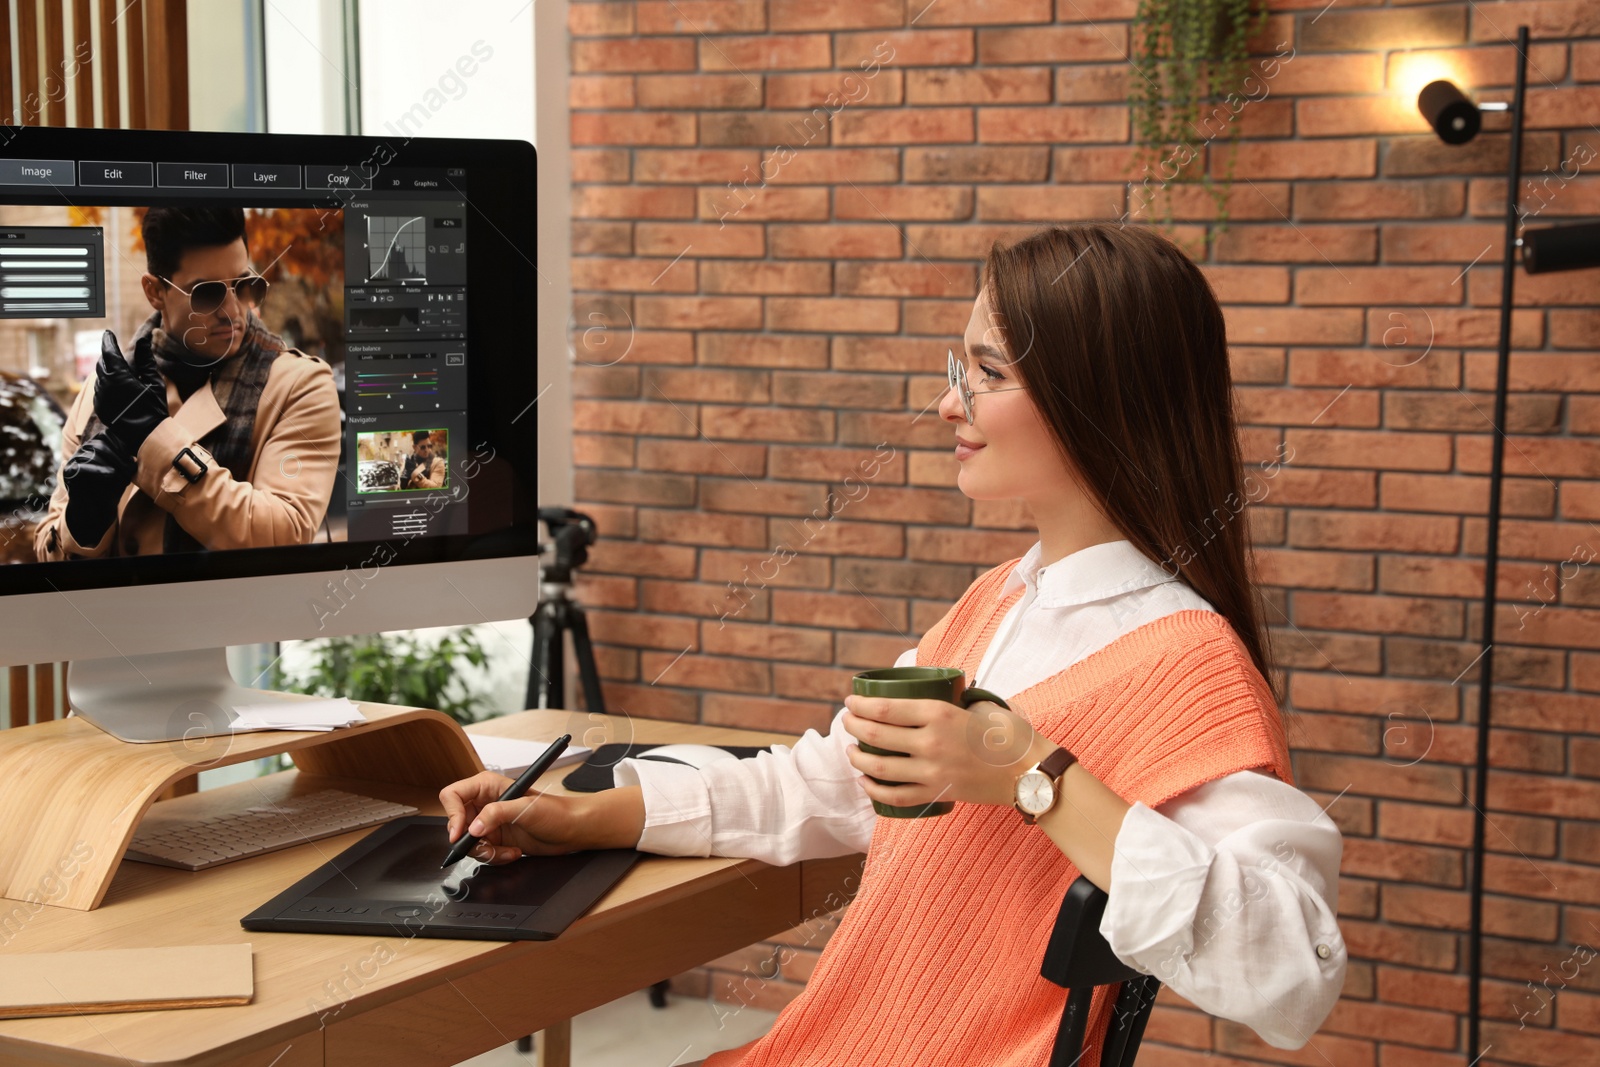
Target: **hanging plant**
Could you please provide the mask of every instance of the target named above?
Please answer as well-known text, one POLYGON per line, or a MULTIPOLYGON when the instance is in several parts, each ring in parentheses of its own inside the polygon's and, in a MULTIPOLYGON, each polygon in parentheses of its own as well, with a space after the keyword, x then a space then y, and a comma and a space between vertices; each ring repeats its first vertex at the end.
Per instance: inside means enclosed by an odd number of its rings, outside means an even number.
POLYGON ((1199 179, 1216 201, 1218 233, 1225 232, 1228 218, 1226 200, 1234 169, 1238 116, 1248 102, 1264 97, 1264 83, 1252 91, 1247 44, 1264 26, 1267 15, 1265 5, 1254 11, 1256 0, 1140 0, 1130 32, 1130 59, 1135 72, 1130 91, 1137 179, 1133 197, 1144 197, 1146 208, 1158 198, 1163 199, 1162 224, 1171 229, 1171 197, 1161 195, 1172 182, 1195 180, 1192 165, 1198 164, 1199 179), (1207 146, 1220 141, 1227 145, 1219 179, 1206 159, 1207 146))

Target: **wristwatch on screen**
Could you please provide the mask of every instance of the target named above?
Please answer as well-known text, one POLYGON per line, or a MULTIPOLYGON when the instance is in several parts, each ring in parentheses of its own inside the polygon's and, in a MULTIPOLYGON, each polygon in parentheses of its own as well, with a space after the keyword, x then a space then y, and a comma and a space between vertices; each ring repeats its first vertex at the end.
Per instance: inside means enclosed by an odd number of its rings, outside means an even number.
POLYGON ((1061 781, 1066 771, 1077 758, 1064 747, 1057 747, 1053 752, 1018 776, 1016 780, 1014 804, 1026 824, 1033 825, 1037 819, 1052 810, 1058 802, 1061 791, 1061 781))

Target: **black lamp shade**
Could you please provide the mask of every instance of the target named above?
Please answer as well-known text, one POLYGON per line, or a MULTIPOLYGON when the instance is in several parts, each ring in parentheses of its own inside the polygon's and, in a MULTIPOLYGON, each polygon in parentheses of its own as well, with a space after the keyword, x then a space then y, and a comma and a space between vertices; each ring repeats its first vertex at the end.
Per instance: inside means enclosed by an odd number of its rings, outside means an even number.
POLYGON ((1418 96, 1418 109, 1443 141, 1449 144, 1463 144, 1475 137, 1481 128, 1481 111, 1454 84, 1446 80, 1436 80, 1425 86, 1418 96))
POLYGON ((1522 236, 1522 261, 1525 270, 1530 274, 1578 269, 1600 266, 1600 222, 1583 223, 1525 230, 1522 236))

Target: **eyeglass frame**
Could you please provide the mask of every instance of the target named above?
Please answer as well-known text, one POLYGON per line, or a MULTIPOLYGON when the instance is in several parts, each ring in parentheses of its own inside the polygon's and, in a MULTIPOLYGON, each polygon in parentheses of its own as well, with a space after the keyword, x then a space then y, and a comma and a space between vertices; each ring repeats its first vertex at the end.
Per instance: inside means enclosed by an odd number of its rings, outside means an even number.
POLYGON ((197 314, 209 314, 221 308, 226 301, 227 295, 231 294, 250 310, 254 310, 264 304, 271 283, 263 275, 253 272, 230 279, 206 279, 195 282, 191 288, 186 290, 165 276, 155 275, 163 284, 168 285, 182 293, 190 300, 192 310, 197 314), (225 288, 224 295, 215 306, 203 310, 193 307, 193 291, 206 284, 222 284, 225 288), (238 293, 238 285, 248 281, 259 281, 262 286, 260 298, 253 304, 247 303, 238 293))
MULTIPOLYGON (((963 412, 968 426, 973 425, 974 416, 973 403, 975 395, 967 380, 964 361, 957 360, 952 349, 947 349, 947 365, 948 387, 956 392, 962 403, 963 412)), ((1024 389, 1023 385, 986 389, 985 394, 1024 389)))

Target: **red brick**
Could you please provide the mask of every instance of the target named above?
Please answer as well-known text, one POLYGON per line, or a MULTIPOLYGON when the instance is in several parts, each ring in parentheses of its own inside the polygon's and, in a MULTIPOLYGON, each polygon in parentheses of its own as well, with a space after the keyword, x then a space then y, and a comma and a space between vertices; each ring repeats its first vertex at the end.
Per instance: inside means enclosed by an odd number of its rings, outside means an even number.
POLYGON ((1224 308, 1228 336, 1233 343, 1263 344, 1275 343, 1296 344, 1313 344, 1360 343, 1364 327, 1362 312, 1355 309, 1271 308, 1233 305, 1224 308))
MULTIPOLYGON (((569 107, 575 110, 588 109, 624 109, 636 107, 634 77, 630 75, 574 75, 569 82, 569 107)), ((599 179, 578 177, 579 167, 575 157, 574 164, 574 181, 599 179)))
POLYGON ((870 71, 874 62, 903 67, 925 67, 962 66, 972 64, 975 55, 974 30, 966 28, 945 30, 907 30, 892 32, 858 33, 842 33, 835 36, 836 62, 840 68, 854 67, 870 71))
POLYGON ((989 0, 943 0, 938 4, 931 4, 917 15, 918 25, 970 25, 1020 23, 1047 23, 1053 20, 1053 0, 1011 0, 1007 3, 997 4, 989 0))
POLYGON ((826 441, 833 438, 835 413, 825 410, 806 410, 763 407, 708 405, 701 406, 701 430, 709 439, 796 441, 826 441))
MULTIPOLYGON (((1011 69, 970 69, 950 68, 907 71, 906 103, 916 105, 1049 103, 1051 99, 1051 71, 1049 67, 1011 69)), ((1126 93, 1112 99, 1125 100, 1126 93)), ((1071 97, 1063 97, 1063 101, 1074 102, 1071 97)))
MULTIPOLYGON (((704 37, 699 38, 699 69, 706 71, 792 70, 826 68, 832 65, 830 37, 824 33, 784 35, 719 36, 714 40, 704 37)), ((693 47, 694 40, 685 39, 683 43, 693 47)))
POLYGON ((570 117, 570 136, 572 145, 692 145, 696 143, 696 115, 676 113, 576 111, 570 117))
POLYGON ((963 219, 972 216, 973 190, 945 187, 909 187, 882 185, 851 186, 834 188, 834 217, 839 220, 930 220, 963 219))
POLYGON ((728 442, 692 441, 665 441, 644 437, 637 442, 637 459, 640 470, 656 470, 695 474, 736 475, 759 478, 766 474, 766 446, 728 442))
POLYGON ((1255 555, 1260 581, 1292 588, 1321 588, 1371 592, 1374 587, 1374 570, 1372 557, 1360 554, 1257 549, 1255 555))
POLYGON ((576 466, 630 468, 634 466, 634 438, 609 435, 574 434, 572 438, 573 461, 576 466))
POLYGON ((1125 204, 1125 187, 1111 185, 1001 185, 981 188, 977 190, 978 218, 990 221, 1037 221, 1042 222, 1114 218, 1121 215, 1125 204))
MULTIPOLYGON (((1298 786, 1303 789, 1325 789, 1336 793, 1349 787, 1350 792, 1358 796, 1391 797, 1448 803, 1459 799, 1464 781, 1462 771, 1456 768, 1431 766, 1425 763, 1402 767, 1378 759, 1336 756, 1322 753, 1304 753, 1299 756, 1298 786)), ((1352 945, 1351 956, 1359 955, 1352 945)), ((1460 885, 1459 874, 1453 884, 1460 885)))
POLYGON ((1118 25, 1092 26, 1064 25, 1013 29, 979 29, 978 34, 978 62, 982 65, 1057 63, 1064 57, 1071 57, 1074 62, 1117 60, 1125 58, 1127 51, 1127 27, 1118 25))
POLYGON ((680 509, 658 510, 641 508, 638 519, 640 538, 645 540, 703 546, 758 548, 767 544, 767 520, 762 516, 706 513, 680 509))
POLYGON ((845 225, 832 223, 816 225, 794 224, 776 224, 771 227, 772 254, 779 258, 899 258, 903 253, 900 230, 891 224, 869 224, 845 225))
MULTIPOLYGON (((582 191, 575 187, 581 183, 598 182, 627 182, 631 173, 631 153, 625 149, 577 149, 572 154, 572 179, 574 183, 574 196, 582 191)), ((575 240, 573 254, 586 254, 578 250, 575 240)))
MULTIPOLYGON (((1519 438, 1515 447, 1506 449, 1503 469, 1506 474, 1552 478, 1567 477, 1600 478, 1600 440, 1584 439, 1551 439, 1519 438)), ((1491 445, 1488 434, 1458 437, 1458 466, 1461 470, 1476 473, 1489 473, 1491 445)))
POLYGON ((1452 440, 1448 434, 1351 430, 1315 429, 1286 429, 1285 442, 1293 449, 1292 460, 1302 466, 1354 467, 1399 470, 1447 470, 1451 468, 1452 440))
POLYGON ((1125 64, 1066 65, 1056 68, 1055 99, 1069 104, 1122 102, 1129 98, 1128 87, 1132 69, 1125 64))
POLYGON ((1456 638, 1463 636, 1462 604, 1450 601, 1392 596, 1361 596, 1345 593, 1333 594, 1296 591, 1293 595, 1295 624, 1303 628, 1342 630, 1364 633, 1407 633, 1456 638))
POLYGON ((708 261, 702 265, 701 282, 703 289, 709 293, 784 294, 822 294, 832 291, 831 268, 825 263, 781 262, 708 261))
POLYGON ((604 540, 600 540, 589 548, 588 572, 600 574, 607 573, 646 576, 653 578, 689 578, 695 574, 695 550, 687 547, 604 540))
POLYGON ((639 326, 647 328, 675 329, 730 330, 760 328, 761 324, 761 299, 753 297, 719 297, 715 296, 651 297, 641 296, 636 301, 636 318, 639 326))
MULTIPOLYGON (((1377 163, 1376 144, 1371 138, 1309 142, 1242 142, 1238 144, 1234 172, 1238 180, 1257 178, 1300 179, 1341 178, 1371 178, 1375 176, 1377 163)), ((1328 187, 1315 185, 1301 186, 1301 194, 1328 187)))
MULTIPOLYGON (((699 701, 695 694, 667 688, 627 684, 615 681, 605 681, 602 687, 607 713, 624 722, 630 719, 654 719, 693 723, 697 721, 699 701)), ((597 727, 590 725, 583 736, 587 736, 597 727)), ((610 739, 603 735, 595 740, 610 739)))
MULTIPOLYGON (((821 220, 828 216, 828 191, 824 188, 803 187, 787 188, 768 186, 735 187, 730 183, 723 187, 702 187, 698 193, 698 214, 701 219, 714 219, 721 223, 736 220, 747 222, 776 220, 785 221, 821 220)), ((739 269, 750 270, 751 264, 741 264, 739 269)))
POLYGON ((701 642, 706 653, 764 659, 822 663, 830 663, 833 657, 833 637, 828 630, 729 622, 720 627, 708 620, 700 624, 701 642))
POLYGON ((868 494, 847 504, 851 518, 877 519, 926 524, 960 524, 969 521, 972 502, 957 490, 949 489, 898 488, 875 483, 868 494))
POLYGON ((634 11, 632 3, 608 2, 604 3, 582 3, 570 5, 568 12, 568 29, 573 37, 612 35, 628 35, 634 33, 634 11))
POLYGON ((1295 130, 1302 137, 1319 137, 1375 134, 1398 135, 1431 134, 1431 129, 1417 108, 1415 98, 1404 100, 1392 93, 1380 96, 1360 97, 1326 97, 1300 100, 1295 103, 1295 130))
POLYGON ((574 218, 692 218, 694 211, 694 190, 636 185, 629 187, 603 187, 587 186, 574 188, 572 208, 574 218))
MULTIPOLYGON (((1429 475, 1385 472, 1380 477, 1379 484, 1381 507, 1386 510, 1424 511, 1450 514, 1486 512, 1488 500, 1488 478, 1457 475, 1429 475)), ((1512 478, 1503 483, 1502 508, 1504 514, 1546 517, 1553 515, 1554 487, 1545 481, 1512 478)))
POLYGON ((1375 181, 1355 183, 1304 184, 1297 190, 1295 220, 1338 220, 1406 218, 1443 218, 1460 216, 1465 206, 1465 186, 1461 181, 1375 181))
MULTIPOLYGON (((1492 427, 1491 415, 1494 405, 1492 396, 1457 393, 1425 393, 1389 394, 1384 399, 1384 425, 1390 429, 1405 430, 1414 429, 1488 433, 1492 427)), ((1555 395, 1523 396, 1509 397, 1504 427, 1511 434, 1557 434, 1561 428, 1561 398, 1555 395)), ((1573 405, 1573 432, 1580 432, 1578 408, 1573 405)))
POLYGON ((1319 424, 1326 427, 1377 427, 1379 420, 1378 393, 1370 391, 1293 388, 1274 388, 1241 386, 1236 388, 1238 416, 1241 423, 1278 426, 1319 424))
POLYGON ((594 641, 647 648, 679 650, 698 647, 698 623, 692 619, 627 612, 591 611, 586 615, 594 641))
POLYGON ((839 482, 847 476, 870 480, 874 484, 903 484, 905 480, 905 462, 887 450, 784 446, 778 445, 771 448, 771 474, 775 479, 839 482), (873 471, 868 479, 865 471, 873 471))
POLYGON ((906 403, 904 381, 896 377, 848 375, 822 372, 780 372, 774 379, 774 402, 784 406, 855 408, 902 410, 906 403))
POLYGON ((695 407, 642 401, 576 400, 573 404, 573 426, 575 430, 605 433, 648 434, 657 436, 696 437, 695 407))
POLYGON ((1367 305, 1392 301, 1397 297, 1403 304, 1429 304, 1459 302, 1465 294, 1461 270, 1450 267, 1370 267, 1322 268, 1307 266, 1297 269, 1295 279, 1295 300, 1302 305, 1367 305))
MULTIPOLYGON (((1368 310, 1368 336, 1373 344, 1388 349, 1434 348, 1439 346, 1498 347, 1499 313, 1463 308, 1411 308, 1387 305, 1368 310)), ((1542 316, 1536 311, 1513 312, 1512 325, 1513 346, 1531 346, 1543 344, 1542 316)), ((1382 356, 1387 362, 1402 364, 1421 357, 1419 353, 1395 351, 1382 356)), ((1486 382, 1471 387, 1493 390, 1493 382, 1486 382)), ((1514 379, 1521 376, 1522 364, 1514 364, 1514 379)))
POLYGON ((875 71, 829 71, 817 73, 773 74, 766 76, 766 107, 773 108, 811 109, 824 108, 836 113, 846 107, 884 107, 904 104, 904 71, 879 69, 875 71))
POLYGON ((723 479, 701 478, 699 507, 706 510, 778 515, 815 515, 823 518, 827 516, 828 492, 822 485, 794 482, 752 482, 742 479, 723 479))
POLYGON ((698 360, 701 364, 730 366, 803 367, 827 367, 829 359, 827 339, 819 337, 787 336, 773 334, 703 333, 695 339, 698 360))
POLYGON ((574 39, 570 45, 571 68, 574 73, 601 71, 624 71, 645 72, 695 69, 696 43, 691 39, 620 37, 612 39, 574 39))
POLYGON ((987 144, 1028 143, 1114 143, 1126 141, 1129 129, 1129 112, 1125 105, 1091 105, 1069 106, 1058 105, 1047 109, 1014 107, 978 108, 978 139, 987 144))
POLYGON ((753 149, 676 149, 670 150, 640 149, 635 151, 634 180, 638 182, 685 183, 760 182, 763 176, 760 170, 761 155, 753 149))
POLYGON ((765 6, 739 0, 640 0, 635 6, 639 34, 703 34, 742 31, 759 31, 767 28, 765 6))
POLYGON ((1043 146, 995 147, 986 146, 981 148, 963 147, 908 148, 904 150, 904 181, 920 183, 954 183, 1041 182, 1046 179, 1050 160, 1050 148, 1043 146))
POLYGON ((837 290, 841 295, 870 296, 974 297, 977 291, 976 266, 967 264, 916 262, 873 263, 868 262, 845 262, 839 264, 836 271, 837 290))
POLYGON ((635 250, 639 255, 688 256, 762 256, 765 252, 762 228, 758 226, 725 224, 640 222, 635 226, 635 250))
POLYGON ((974 140, 974 120, 971 108, 938 108, 925 107, 883 111, 853 110, 839 113, 834 120, 834 143, 841 145, 921 144, 970 143, 974 140))
POLYGON ((793 148, 782 146, 777 150, 762 157, 760 176, 770 183, 783 184, 837 184, 896 181, 900 179, 899 148, 793 148))
POLYGON ((680 656, 671 652, 643 652, 640 657, 640 678, 653 685, 667 685, 683 688, 719 690, 760 695, 771 691, 771 672, 768 664, 727 657, 714 657, 690 653, 680 656))
POLYGON ((792 331, 893 333, 899 328, 900 322, 898 301, 890 299, 850 298, 773 298, 767 300, 767 329, 792 331))
POLYGON ((1335 52, 1364 51, 1383 47, 1390 42, 1403 39, 1410 47, 1456 44, 1466 40, 1466 12, 1464 8, 1405 8, 1368 11, 1332 11, 1301 24, 1298 47, 1307 52, 1335 52))
POLYGON ((905 532, 900 524, 847 521, 837 518, 818 520, 808 516, 803 519, 772 519, 771 535, 773 542, 797 553, 814 553, 834 557, 850 555, 896 558, 903 556, 905 549, 905 532))
MULTIPOLYGON (((631 578, 596 575, 587 575, 575 578, 576 599, 587 608, 609 607, 633 609, 637 606, 637 582, 631 578)), ((596 505, 585 505, 585 512, 592 515, 596 510, 596 505)))
POLYGON ((1038 539, 1033 533, 1004 534, 990 530, 924 528, 909 528, 906 554, 910 559, 951 563, 998 564, 1024 555, 1038 539))
POLYGON ((621 291, 645 290, 653 288, 666 292, 693 292, 697 287, 695 261, 687 259, 675 260, 663 258, 622 257, 574 257, 572 261, 572 284, 575 289, 621 291))
MULTIPOLYGON (((1508 390, 1568 391, 1575 393, 1600 392, 1600 355, 1566 353, 1552 354, 1513 352, 1510 377, 1507 383, 1508 390)), ((1469 389, 1490 390, 1494 389, 1496 355, 1492 353, 1469 354, 1465 357, 1466 385, 1469 389)))
POLYGON ((1216 252, 1218 260, 1224 262, 1325 263, 1371 263, 1377 260, 1377 228, 1373 226, 1334 225, 1285 227, 1280 225, 1249 226, 1233 226, 1217 239, 1216 252))
MULTIPOLYGON (((665 370, 646 370, 643 387, 646 397, 660 397, 672 400, 719 400, 726 403, 771 403, 771 374, 766 371, 711 371, 704 368, 688 368, 665 370)), ((708 413, 702 408, 702 419, 708 413)))
POLYGON ((789 556, 776 551, 744 552, 708 548, 701 553, 700 578, 708 582, 733 582, 743 587, 747 582, 752 589, 772 586, 827 589, 831 584, 831 561, 821 557, 795 555, 789 556))
MULTIPOLYGON (((826 731, 836 710, 831 704, 806 701, 748 697, 742 694, 728 696, 707 693, 703 699, 702 724, 791 733, 803 733, 807 730, 826 731)), ((796 984, 764 981, 759 985, 761 999, 747 998, 740 1001, 765 1010, 780 1011, 787 1002, 802 991, 803 987, 796 984), (783 996, 774 996, 774 989, 783 986, 783 996)))
POLYGON ((769 0, 770 29, 774 32, 805 30, 840 30, 873 27, 894 27, 904 24, 904 0, 769 0))
POLYGON ((1377 503, 1377 474, 1370 471, 1280 467, 1269 479, 1264 472, 1245 472, 1256 482, 1245 484, 1246 495, 1262 492, 1252 489, 1252 484, 1265 485, 1266 498, 1278 505, 1349 508, 1374 508, 1377 503))
MULTIPOLYGON (((660 581, 647 579, 639 582, 640 607, 644 610, 722 619, 735 618, 747 621, 766 620, 770 615, 770 593, 757 582, 747 585, 743 582, 715 584, 684 581, 660 581)), ((693 576, 692 563, 687 574, 693 576)), ((693 556, 693 549, 684 549, 693 556)))
POLYGON ((778 622, 827 626, 836 629, 904 631, 906 624, 906 605, 902 599, 868 596, 852 592, 838 593, 805 593, 776 589, 773 593, 773 621, 778 622))

